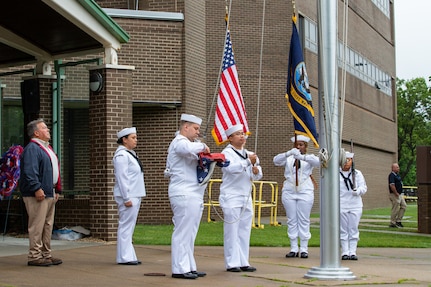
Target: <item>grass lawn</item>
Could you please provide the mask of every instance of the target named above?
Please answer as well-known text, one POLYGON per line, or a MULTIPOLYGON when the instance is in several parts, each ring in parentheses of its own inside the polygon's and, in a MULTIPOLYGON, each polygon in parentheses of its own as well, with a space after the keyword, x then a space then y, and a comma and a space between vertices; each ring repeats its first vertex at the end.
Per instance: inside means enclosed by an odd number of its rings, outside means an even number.
MULTIPOLYGON (((405 247, 416 248, 431 248, 431 238, 417 233, 417 207, 416 203, 409 203, 406 212, 403 223, 406 228, 388 228, 389 222, 390 208, 382 208, 364 211, 360 225, 360 239, 358 247, 390 247, 401 248, 405 247)), ((133 240, 134 244, 149 245, 170 245, 173 225, 142 225, 138 224, 136 227, 133 240)), ((289 247, 289 242, 286 225, 284 221, 282 226, 273 226, 267 225, 262 229, 252 229, 251 240, 251 246, 282 247, 289 247)), ((203 222, 201 223, 195 244, 198 246, 223 246, 223 221, 209 222, 211 223, 203 222)), ((309 247, 316 247, 320 246, 320 228, 318 223, 313 223, 311 226, 312 237, 309 242, 309 247)), ((319 218, 319 214, 313 214, 311 218, 319 218)))

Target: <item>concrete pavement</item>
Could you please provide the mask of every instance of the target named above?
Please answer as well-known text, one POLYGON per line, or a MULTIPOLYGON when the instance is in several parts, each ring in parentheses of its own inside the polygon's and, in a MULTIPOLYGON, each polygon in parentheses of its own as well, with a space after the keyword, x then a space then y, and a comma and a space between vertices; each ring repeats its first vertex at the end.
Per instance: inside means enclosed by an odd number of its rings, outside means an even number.
MULTIPOLYGON (((40 267, 27 266, 27 257, 28 239, 6 237, 0 239, 0 286, 18 286, 22 287, 33 286, 102 286, 106 287, 131 286, 204 286, 249 287, 326 286, 366 285, 381 286, 431 286, 431 249, 401 248, 358 248, 359 261, 340 261, 340 267, 348 268, 357 279, 348 281, 307 279, 303 276, 313 267, 320 267, 320 248, 309 248, 309 259, 293 258, 284 258, 289 249, 281 247, 250 247, 250 263, 258 269, 253 273, 231 273, 224 270, 223 247, 213 247, 197 246, 194 251, 199 271, 206 271, 208 276, 194 280, 177 279, 171 278, 170 259, 170 246, 135 246, 138 257, 142 261, 142 265, 126 266, 115 264, 116 243, 92 242, 84 240, 70 241, 52 240, 53 256, 61 258, 64 263, 58 266, 40 267)), ((423 240, 431 240, 428 236, 423 240)))

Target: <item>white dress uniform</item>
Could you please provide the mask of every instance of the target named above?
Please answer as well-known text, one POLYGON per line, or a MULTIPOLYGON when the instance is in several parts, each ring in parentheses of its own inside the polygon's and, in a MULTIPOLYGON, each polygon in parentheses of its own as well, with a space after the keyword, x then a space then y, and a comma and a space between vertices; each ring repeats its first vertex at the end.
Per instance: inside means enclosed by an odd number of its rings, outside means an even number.
POLYGON ((172 141, 168 149, 168 152, 165 175, 170 178, 168 191, 173 217, 174 230, 172 236, 171 248, 172 264, 172 274, 182 274, 197 270, 194 255, 194 244, 204 208, 203 203, 203 197, 206 185, 199 185, 197 177, 198 153, 205 151, 206 147, 205 143, 193 142, 179 133, 172 141))
POLYGON ((286 211, 288 230, 288 236, 290 240, 291 248, 291 252, 300 253, 304 252, 308 253, 308 242, 311 237, 310 228, 310 217, 311 211, 314 201, 314 185, 311 178, 313 168, 320 166, 319 158, 312 154, 303 154, 299 162, 298 175, 298 184, 296 187, 296 172, 295 159, 293 155, 289 155, 289 152, 279 154, 274 157, 273 161, 276 166, 285 166, 284 174, 285 180, 283 184, 282 195, 282 202, 286 211), (298 244, 298 236, 300 239, 300 250, 298 244))
POLYGON ((356 255, 357 246, 359 239, 359 231, 358 227, 362 213, 363 204, 361 196, 367 192, 367 186, 363 175, 360 170, 355 169, 355 186, 353 186, 352 174, 352 170, 344 171, 340 168, 340 239, 342 252, 342 256, 345 255, 349 256, 356 255))
POLYGON ((261 179, 263 175, 261 167, 257 158, 255 166, 260 170, 257 174, 253 174, 251 161, 248 159, 248 155, 252 153, 244 149, 236 150, 230 143, 222 152, 230 163, 227 167, 222 167, 222 182, 220 186, 220 193, 219 200, 224 216, 224 255, 226 268, 245 267, 250 266, 249 261, 249 250, 253 211, 252 206, 253 206, 251 193, 252 189, 252 181, 261 179))
POLYGON ((124 145, 119 145, 114 155, 113 160, 115 178, 114 197, 118 207, 119 219, 117 234, 117 250, 116 263, 124 263, 138 261, 133 245, 132 239, 140 207, 142 197, 146 196, 146 193, 144 181, 144 174, 138 161, 130 152, 136 156, 136 153, 132 150, 128 150, 124 145), (132 201, 133 207, 125 207, 124 202, 132 201))

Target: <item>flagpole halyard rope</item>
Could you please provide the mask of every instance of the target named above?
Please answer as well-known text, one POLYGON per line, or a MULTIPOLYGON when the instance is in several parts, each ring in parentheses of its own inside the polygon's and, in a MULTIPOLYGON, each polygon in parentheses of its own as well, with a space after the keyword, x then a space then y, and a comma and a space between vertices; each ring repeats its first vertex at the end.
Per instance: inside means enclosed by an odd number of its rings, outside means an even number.
POLYGON ((347 64, 346 57, 347 39, 348 31, 348 0, 344 1, 344 3, 343 16, 344 14, 343 21, 343 41, 342 43, 343 51, 341 52, 342 56, 343 67, 342 74, 342 80, 341 85, 342 83, 341 92, 341 98, 340 105, 341 103, 340 120, 340 146, 341 146, 343 130, 344 114, 345 103, 346 91, 346 72, 347 74, 346 68, 347 64))
POLYGON ((254 152, 257 153, 258 137, 259 118, 260 112, 260 107, 261 89, 262 65, 263 51, 264 35, 265 19, 265 15, 266 1, 264 0, 263 3, 262 25, 261 41, 260 54, 259 74, 258 89, 257 109, 256 116, 256 124, 255 139, 255 143, 254 152))
MULTIPOLYGON (((225 220, 223 215, 218 211, 216 207, 212 202, 211 200, 210 205, 213 210, 219 218, 221 220, 225 223, 229 224, 233 224, 238 222, 242 219, 242 215, 243 215, 245 211, 247 206, 250 199, 250 197, 248 197, 244 205, 242 206, 241 211, 238 217, 238 218, 233 221, 229 221, 225 220)), ((208 208, 210 208, 209 206, 208 208)))

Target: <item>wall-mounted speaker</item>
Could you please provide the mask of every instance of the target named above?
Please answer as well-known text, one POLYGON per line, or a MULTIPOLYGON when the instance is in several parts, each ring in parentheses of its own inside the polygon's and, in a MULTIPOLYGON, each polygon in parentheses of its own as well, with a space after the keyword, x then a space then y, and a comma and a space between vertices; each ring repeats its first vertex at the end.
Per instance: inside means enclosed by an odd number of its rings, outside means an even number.
POLYGON ((37 79, 29 79, 22 82, 21 83, 21 90, 22 106, 24 114, 38 114, 40 111, 40 97, 39 80, 37 79))

